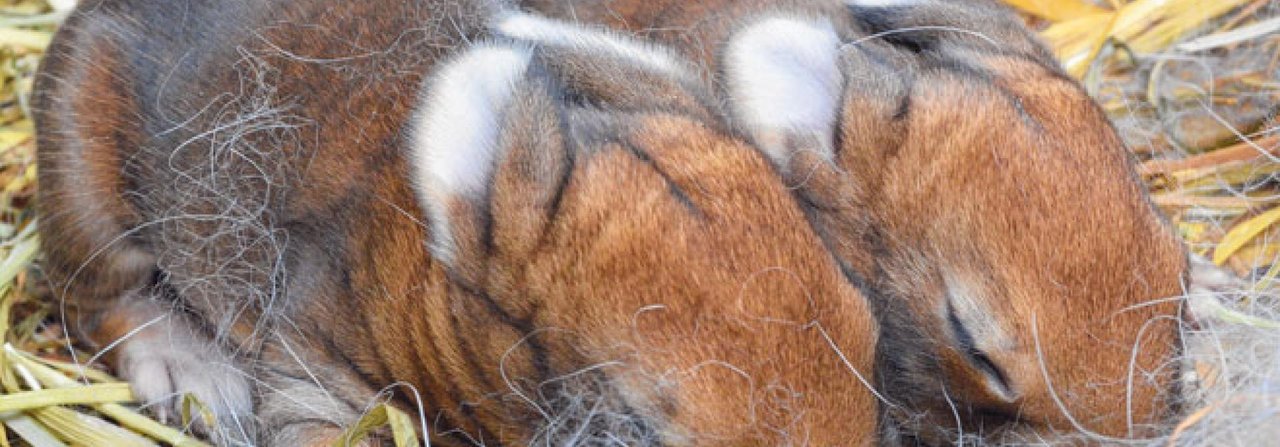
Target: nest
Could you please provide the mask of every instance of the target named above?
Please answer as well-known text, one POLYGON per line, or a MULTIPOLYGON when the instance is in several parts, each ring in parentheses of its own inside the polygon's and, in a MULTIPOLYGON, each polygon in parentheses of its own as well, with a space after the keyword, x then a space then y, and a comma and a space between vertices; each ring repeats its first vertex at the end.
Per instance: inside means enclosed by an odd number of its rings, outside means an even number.
MULTIPOLYGON (((1155 445, 1268 445, 1280 436, 1280 294, 1274 286, 1280 271, 1280 187, 1280 126, 1275 118, 1280 102, 1280 0, 1003 0, 1023 13, 1064 65, 1104 107, 1139 162, 1139 172, 1151 192, 1153 202, 1164 211, 1191 249, 1248 280, 1244 289, 1211 299, 1200 312, 1201 328, 1186 332, 1185 362, 1195 374, 1181 416, 1161 438, 1140 442, 1155 445)), ((127 384, 110 375, 59 325, 59 306, 43 288, 39 273, 39 242, 34 226, 35 146, 28 104, 37 65, 57 26, 74 5, 74 0, 0 0, 0 239, 0 398, 0 445, 64 446, 207 445, 187 429, 195 419, 212 417, 196 399, 185 398, 182 418, 168 426, 147 416, 144 403, 137 402, 127 384)), ((396 446, 416 445, 415 419, 389 406, 377 407, 350 431, 352 441, 389 424, 396 446)))

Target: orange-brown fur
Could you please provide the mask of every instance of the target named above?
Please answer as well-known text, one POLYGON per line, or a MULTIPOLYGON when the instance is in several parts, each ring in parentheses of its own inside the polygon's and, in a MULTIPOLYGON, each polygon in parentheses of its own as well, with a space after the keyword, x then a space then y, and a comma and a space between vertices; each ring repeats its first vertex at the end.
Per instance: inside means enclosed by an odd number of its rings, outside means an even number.
POLYGON ((1146 198, 1131 169, 1127 153, 1101 111, 1009 13, 984 2, 921 1, 922 6, 874 11, 847 7, 837 1, 617 1, 528 0, 524 6, 546 14, 625 30, 671 46, 700 62, 709 81, 731 102, 737 93, 724 79, 726 43, 743 27, 768 16, 832 22, 846 45, 840 48, 844 91, 833 165, 811 155, 808 141, 779 138, 764 143, 792 144, 792 158, 781 163, 828 245, 864 283, 883 327, 877 365, 881 389, 895 405, 884 410, 896 421, 886 435, 935 443, 955 443, 955 429, 994 440, 1024 440, 1061 435, 1087 440, 1146 436, 1176 408, 1177 301, 1157 301, 1180 294, 1187 263, 1184 250, 1146 198), (980 349, 980 356, 968 355, 949 314, 947 275, 958 275, 985 312, 984 320, 1008 338, 980 349), (994 363, 1015 393, 1010 400, 989 385, 982 362, 994 363), (913 26, 947 26, 983 35, 933 29, 897 32, 913 26))
MULTIPOLYGON (((1023 119, 994 89, 983 88, 959 75, 939 71, 915 80, 917 97, 933 99, 914 102, 907 127, 937 129, 949 136, 941 142, 913 131, 901 137, 891 160, 910 174, 883 178, 870 201, 886 236, 877 262, 884 271, 913 271, 914 276, 883 279, 887 294, 908 299, 903 310, 923 317, 905 324, 923 325, 928 337, 948 340, 941 318, 931 325, 926 315, 937 305, 911 298, 945 295, 937 269, 912 270, 920 265, 958 266, 976 282, 994 322, 1010 334, 1015 342, 1001 349, 986 349, 986 355, 1003 369, 1019 398, 1011 402, 992 398, 962 354, 941 347, 943 374, 953 378, 947 389, 959 400, 971 402, 976 410, 1012 416, 1030 425, 1071 432, 1077 429, 1052 398, 1056 393, 1080 427, 1108 436, 1142 436, 1152 434, 1148 426, 1168 416, 1178 366, 1172 361, 1178 350, 1177 302, 1171 301, 1145 306, 1147 302, 1179 295, 1187 261, 1179 243, 1147 202, 1132 174, 1122 146, 1097 109, 1072 82, 1052 76, 1024 76, 1042 69, 1018 60, 983 61, 1005 78, 995 83, 1021 97, 1022 107, 1044 127, 1039 132, 993 128, 990 122, 1015 123, 1023 119), (957 119, 956 110, 974 111, 973 116, 957 119), (1133 397, 1130 408, 1124 402, 1129 391, 1133 397), (1127 414, 1137 426, 1129 428, 1127 414)), ((951 411, 935 402, 931 412, 945 418, 951 411)), ((846 131, 847 142, 859 141, 846 131)))
MULTIPOLYGON (((487 6, 478 2, 357 2, 277 1, 218 4, 106 0, 82 3, 53 43, 37 87, 42 233, 49 276, 73 313, 72 325, 100 347, 130 333, 120 347, 165 339, 175 326, 221 345, 251 379, 258 431, 219 438, 276 445, 327 444, 388 386, 396 391, 392 403, 413 414, 420 402, 435 444, 521 444, 558 435, 610 436, 657 444, 777 445, 790 443, 867 445, 877 424, 875 401, 857 374, 870 375, 877 330, 862 296, 847 282, 775 172, 759 154, 727 131, 697 89, 643 76, 599 80, 550 50, 539 63, 551 81, 530 78, 502 123, 506 150, 496 166, 486 201, 452 204, 454 237, 463 241, 452 264, 430 257, 426 221, 407 177, 404 131, 422 82, 435 66, 483 36, 487 6), (598 424, 590 412, 556 429, 549 420, 576 398, 615 418, 598 424), (171 315, 165 323, 132 333, 153 315, 171 315)), ((208 365, 167 365, 171 381, 208 365)))

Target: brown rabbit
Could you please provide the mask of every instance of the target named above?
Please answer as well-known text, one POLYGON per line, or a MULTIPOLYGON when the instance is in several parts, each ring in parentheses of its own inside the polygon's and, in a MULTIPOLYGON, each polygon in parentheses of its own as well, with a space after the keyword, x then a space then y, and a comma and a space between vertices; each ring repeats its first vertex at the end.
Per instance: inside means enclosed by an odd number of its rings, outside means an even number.
POLYGON ((500 9, 482 1, 178 1, 104 0, 82 2, 50 47, 37 87, 41 230, 46 249, 45 265, 72 328, 88 337, 161 415, 172 416, 179 393, 193 393, 219 415, 219 427, 208 427, 220 444, 333 445, 345 428, 381 398, 421 417, 434 445, 564 443, 651 445, 871 445, 878 411, 868 384, 878 329, 862 296, 847 281, 768 160, 728 131, 688 64, 661 49, 613 35, 564 26, 557 35, 522 39, 492 34, 485 25, 500 9))
MULTIPOLYGON (((878 388, 887 397, 885 439, 932 444, 966 443, 973 437, 994 441, 1089 442, 1148 436, 1178 408, 1179 300, 1164 299, 1181 295, 1189 267, 1185 250, 1149 202, 1131 167, 1130 157, 1102 112, 1010 12, 990 1, 880 0, 822 1, 610 1, 526 0, 523 6, 547 14, 625 30, 668 45, 700 62, 706 82, 719 88, 739 129, 778 165, 805 205, 816 229, 871 300, 882 328, 877 363, 878 388)), ((519 23, 517 34, 538 35, 537 27, 519 23)))

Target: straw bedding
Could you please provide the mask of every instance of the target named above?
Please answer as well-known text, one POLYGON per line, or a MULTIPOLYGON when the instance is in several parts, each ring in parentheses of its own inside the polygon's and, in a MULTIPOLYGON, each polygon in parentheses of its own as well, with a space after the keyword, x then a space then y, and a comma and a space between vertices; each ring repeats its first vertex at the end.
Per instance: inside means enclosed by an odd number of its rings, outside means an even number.
MULTIPOLYGON (((1154 202, 1165 212, 1191 249, 1245 278, 1236 291, 1193 301, 1200 327, 1187 330, 1185 363, 1194 374, 1186 383, 1187 403, 1163 436, 1137 444, 1198 446, 1274 444, 1280 437, 1280 291, 1273 285, 1280 274, 1280 194, 1275 175, 1280 172, 1280 125, 1275 118, 1280 98, 1280 0, 1004 0, 1021 11, 1056 52, 1066 68, 1097 98, 1131 147, 1154 202)), ((34 231, 35 148, 26 104, 42 50, 74 0, 0 0, 0 215, 0 330, 5 336, 0 365, 0 445, 204 445, 180 427, 207 416, 199 402, 188 399, 182 421, 154 421, 126 387, 96 364, 83 369, 72 363, 92 360, 92 353, 70 351, 78 342, 68 339, 58 322, 59 304, 50 300, 39 275, 39 241, 34 231)), ((376 407, 352 434, 390 423, 398 445, 415 445, 415 418, 386 407, 376 407)))

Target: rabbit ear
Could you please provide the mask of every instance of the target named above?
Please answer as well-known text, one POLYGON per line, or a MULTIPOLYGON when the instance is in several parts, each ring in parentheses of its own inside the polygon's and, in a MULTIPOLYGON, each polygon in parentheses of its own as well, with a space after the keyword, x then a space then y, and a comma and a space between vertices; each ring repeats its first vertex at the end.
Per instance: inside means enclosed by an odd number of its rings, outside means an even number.
POLYGON ((732 115, 754 141, 777 166, 786 167, 791 156, 801 146, 817 152, 819 156, 829 160, 833 155, 834 137, 838 123, 843 80, 839 62, 840 39, 831 24, 824 20, 806 20, 786 18, 768 18, 750 25, 736 33, 727 45, 724 68, 732 115))
POLYGON ((480 281, 494 258, 515 259, 548 223, 546 214, 571 170, 579 137, 587 137, 571 131, 583 127, 569 120, 600 114, 659 111, 684 114, 698 119, 712 115, 714 105, 682 61, 661 49, 607 33, 516 15, 495 25, 495 35, 502 43, 477 44, 440 65, 426 83, 420 105, 409 127, 413 183, 418 202, 429 221, 431 254, 464 281, 480 281))
POLYGON ((941 0, 844 0, 853 18, 866 32, 874 34, 886 41, 918 51, 931 51, 964 58, 972 53, 1016 53, 1033 59, 1046 66, 1057 67, 1056 59, 1007 7, 990 0, 949 1, 941 0))
POLYGON ((722 79, 734 124, 770 159, 788 181, 794 183, 805 201, 832 209, 863 201, 865 186, 876 183, 884 157, 900 144, 906 126, 904 118, 909 110, 911 85, 918 68, 907 52, 880 41, 844 43, 832 24, 824 20, 766 17, 741 28, 727 43, 722 79))
POLYGON ((664 48, 655 46, 602 29, 595 29, 534 15, 521 13, 513 13, 504 16, 497 20, 492 27, 497 34, 516 40, 553 48, 571 49, 578 53, 594 53, 600 56, 626 61, 630 64, 669 75, 684 77, 689 75, 688 67, 676 57, 664 48))
POLYGON ((513 13, 496 20, 492 26, 496 34, 535 47, 535 64, 545 68, 562 86, 566 95, 596 107, 618 111, 643 111, 662 110, 690 114, 706 122, 717 122, 710 117, 718 115, 718 106, 703 86, 693 67, 666 48, 603 29, 596 29, 528 14, 513 13))
POLYGON ((474 215, 483 202, 499 156, 502 133, 501 128, 504 115, 526 73, 531 55, 529 49, 510 46, 479 45, 444 64, 427 82, 425 96, 413 121, 410 130, 413 183, 420 203, 430 222, 431 232, 431 252, 436 258, 448 263, 453 263, 460 248, 459 223, 452 220, 469 215, 474 215))

